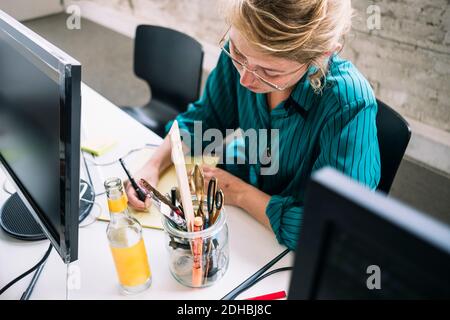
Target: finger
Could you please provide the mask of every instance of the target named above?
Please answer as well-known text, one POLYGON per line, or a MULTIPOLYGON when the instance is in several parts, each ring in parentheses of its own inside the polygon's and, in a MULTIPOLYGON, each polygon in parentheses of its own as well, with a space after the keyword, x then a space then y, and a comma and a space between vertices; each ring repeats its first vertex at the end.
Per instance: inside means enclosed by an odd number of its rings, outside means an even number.
POLYGON ((218 174, 218 171, 216 170, 206 170, 208 171, 204 171, 204 175, 213 176, 218 174))
POLYGON ((145 201, 145 208, 148 209, 150 207, 151 203, 151 202, 150 198, 147 197, 145 201))
POLYGON ((136 191, 133 188, 129 188, 127 192, 128 197, 128 201, 131 207, 132 207, 139 210, 145 210, 145 206, 144 202, 143 202, 138 199, 136 191))
POLYGON ((209 172, 213 170, 214 169, 216 168, 214 167, 212 167, 207 165, 203 165, 202 168, 203 171, 205 172, 209 172))
POLYGON ((128 202, 131 207, 137 210, 146 210, 144 202, 140 201, 136 196, 132 195, 128 198, 128 202))

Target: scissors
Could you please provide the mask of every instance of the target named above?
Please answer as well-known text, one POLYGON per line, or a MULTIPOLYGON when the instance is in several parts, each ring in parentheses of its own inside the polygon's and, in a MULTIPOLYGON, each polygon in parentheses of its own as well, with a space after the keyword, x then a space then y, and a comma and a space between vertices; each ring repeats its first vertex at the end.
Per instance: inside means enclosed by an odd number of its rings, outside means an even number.
POLYGON ((219 215, 224 203, 224 195, 222 191, 217 189, 218 185, 217 178, 212 177, 208 184, 207 203, 207 207, 209 219, 209 225, 213 225, 219 215))

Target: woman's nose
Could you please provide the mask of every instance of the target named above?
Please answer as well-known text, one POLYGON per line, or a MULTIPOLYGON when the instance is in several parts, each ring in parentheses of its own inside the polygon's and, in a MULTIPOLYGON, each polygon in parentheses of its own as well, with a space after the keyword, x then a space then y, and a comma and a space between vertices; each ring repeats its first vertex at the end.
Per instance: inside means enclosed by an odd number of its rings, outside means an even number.
POLYGON ((250 72, 244 68, 241 72, 240 77, 240 82, 242 86, 248 86, 252 84, 254 80, 254 75, 250 72))

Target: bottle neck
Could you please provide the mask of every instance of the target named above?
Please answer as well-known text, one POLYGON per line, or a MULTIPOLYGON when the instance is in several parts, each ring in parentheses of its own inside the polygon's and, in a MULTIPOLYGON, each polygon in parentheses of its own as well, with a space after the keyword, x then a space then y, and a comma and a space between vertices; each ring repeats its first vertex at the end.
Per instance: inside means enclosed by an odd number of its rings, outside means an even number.
POLYGON ((111 220, 116 219, 114 220, 120 219, 124 217, 130 216, 129 215, 129 213, 127 209, 124 210, 119 212, 114 212, 110 211, 110 216, 111 220))
POLYGON ((128 201, 125 193, 121 192, 121 193, 114 196, 108 195, 108 207, 110 212, 111 218, 116 217, 124 216, 128 215, 128 207, 127 205, 128 201))

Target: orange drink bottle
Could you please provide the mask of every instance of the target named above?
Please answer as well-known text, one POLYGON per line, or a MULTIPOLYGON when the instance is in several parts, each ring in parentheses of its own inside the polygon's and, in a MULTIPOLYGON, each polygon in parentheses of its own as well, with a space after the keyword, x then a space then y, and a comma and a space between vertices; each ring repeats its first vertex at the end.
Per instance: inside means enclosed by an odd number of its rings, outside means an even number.
POLYGON ((145 290, 151 285, 152 277, 144 242, 142 235, 142 228, 139 222, 128 214, 127 198, 123 188, 122 181, 118 178, 110 178, 105 181, 104 185, 107 193, 108 202, 108 206, 110 213, 110 222, 107 228, 107 236, 115 265, 121 288, 124 293, 131 294, 141 292, 145 290))

